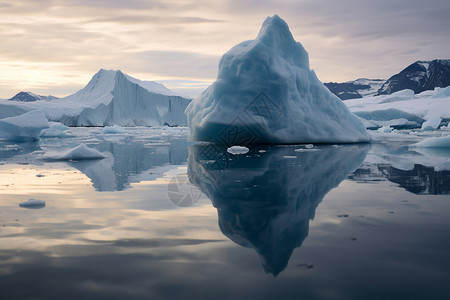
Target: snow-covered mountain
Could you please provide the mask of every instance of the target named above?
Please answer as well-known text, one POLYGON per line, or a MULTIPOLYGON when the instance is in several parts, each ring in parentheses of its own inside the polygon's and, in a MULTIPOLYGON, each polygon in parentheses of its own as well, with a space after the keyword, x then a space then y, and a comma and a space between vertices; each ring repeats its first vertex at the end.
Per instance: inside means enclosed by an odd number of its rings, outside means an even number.
POLYGON ((20 92, 8 100, 13 101, 27 102, 31 102, 41 100, 50 101, 58 99, 60 99, 59 97, 51 96, 53 95, 44 96, 35 94, 31 92, 22 92, 24 91, 20 92))
POLYGON ((132 126, 160 126, 164 125, 175 126, 187 126, 184 110, 191 100, 178 95, 161 84, 155 82, 138 80, 119 71, 102 69, 94 75, 85 88, 72 95, 52 101, 36 101, 30 102, 0 101, 0 118, 13 116, 30 110, 41 109, 50 121, 57 121, 69 126, 107 126, 111 125, 132 126))
POLYGON ((354 99, 368 96, 372 96, 376 94, 386 80, 380 79, 374 79, 360 78, 356 80, 340 83, 333 82, 323 83, 331 92, 337 96, 342 100, 354 99))
POLYGON ((400 90, 409 89, 413 90, 415 94, 417 94, 427 90, 432 90, 437 87, 446 87, 450 85, 450 60, 437 60, 439 59, 431 61, 418 61, 410 65, 399 73, 388 79, 382 86, 376 94, 379 95, 391 94, 400 90))

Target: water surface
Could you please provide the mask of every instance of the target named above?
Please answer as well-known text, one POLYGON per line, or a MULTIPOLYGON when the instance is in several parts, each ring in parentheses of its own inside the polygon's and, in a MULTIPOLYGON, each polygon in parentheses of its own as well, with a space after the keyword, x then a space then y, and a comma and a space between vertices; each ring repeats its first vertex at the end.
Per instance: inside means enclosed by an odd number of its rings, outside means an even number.
POLYGON ((450 157, 448 152, 415 151, 400 143, 364 145, 294 146, 254 146, 246 155, 234 156, 221 147, 210 145, 188 145, 184 129, 172 129, 162 138, 159 130, 128 129, 126 135, 102 135, 100 129, 73 129, 75 136, 65 139, 44 139, 36 143, 0 143, 0 293, 1 299, 447 299, 450 295, 448 284, 450 277, 450 173, 445 166, 450 157), (40 158, 45 152, 76 147, 81 141, 111 156, 102 160, 75 162, 48 162, 40 158), (31 198, 45 200, 45 207, 37 209, 22 208, 18 204, 31 198))

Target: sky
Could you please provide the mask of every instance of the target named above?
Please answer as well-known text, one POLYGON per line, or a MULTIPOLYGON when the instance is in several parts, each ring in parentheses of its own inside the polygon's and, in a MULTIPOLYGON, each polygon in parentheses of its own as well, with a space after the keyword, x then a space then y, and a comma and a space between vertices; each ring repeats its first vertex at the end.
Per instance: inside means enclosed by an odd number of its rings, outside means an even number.
POLYGON ((361 77, 386 79, 417 60, 430 60, 438 58, 450 58, 450 0, 280 0, 276 1, 260 0, 126 0, 0 0, 0 98, 9 98, 21 91, 30 91, 43 95, 67 96, 82 88, 99 69, 119 69, 135 78, 161 82, 171 89, 193 97, 215 80, 220 57, 233 46, 245 40, 254 39, 266 17, 277 14, 287 22, 296 40, 302 43, 309 54, 311 67, 323 82, 339 82, 357 79, 361 77))

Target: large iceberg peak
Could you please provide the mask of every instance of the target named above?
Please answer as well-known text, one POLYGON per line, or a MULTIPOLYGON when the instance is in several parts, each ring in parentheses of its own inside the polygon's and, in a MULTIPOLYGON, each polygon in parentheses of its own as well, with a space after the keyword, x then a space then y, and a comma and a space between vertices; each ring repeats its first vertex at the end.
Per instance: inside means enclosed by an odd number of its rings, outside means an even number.
POLYGON ((287 23, 276 14, 274 16, 266 18, 260 30, 256 40, 261 42, 277 51, 280 56, 297 66, 303 68, 309 68, 309 60, 308 53, 300 43, 295 40, 291 32, 287 23))
POLYGON ((219 64, 218 79, 187 106, 186 112, 192 140, 215 142, 230 146, 257 143, 290 144, 297 143, 342 143, 367 142, 369 137, 361 121, 347 109, 345 105, 323 85, 309 66, 308 54, 301 44, 295 41, 285 21, 276 15, 266 19, 256 39, 240 43, 224 54, 219 64))

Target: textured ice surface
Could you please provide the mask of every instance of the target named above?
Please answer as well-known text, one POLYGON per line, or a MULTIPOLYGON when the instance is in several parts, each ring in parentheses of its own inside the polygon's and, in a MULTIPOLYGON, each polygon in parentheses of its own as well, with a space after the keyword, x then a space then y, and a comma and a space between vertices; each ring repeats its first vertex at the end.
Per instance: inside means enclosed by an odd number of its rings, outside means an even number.
POLYGON ((218 142, 228 146, 237 145, 248 145, 254 143, 343 143, 368 141, 369 137, 361 121, 349 111, 343 102, 325 87, 310 68, 308 54, 301 44, 295 41, 286 23, 277 15, 266 18, 256 39, 240 43, 224 54, 220 62, 217 80, 194 100, 186 109, 186 113, 190 129, 191 140, 218 142))
POLYGON ((35 110, 16 117, 12 117, 0 119, 0 139, 13 140, 19 141, 24 140, 37 140, 42 129, 49 128, 49 123, 47 119, 41 110, 35 110))

